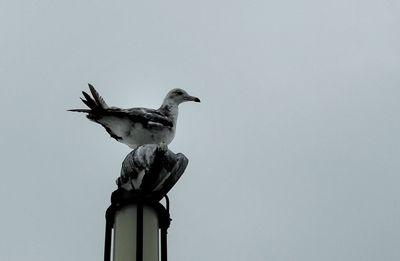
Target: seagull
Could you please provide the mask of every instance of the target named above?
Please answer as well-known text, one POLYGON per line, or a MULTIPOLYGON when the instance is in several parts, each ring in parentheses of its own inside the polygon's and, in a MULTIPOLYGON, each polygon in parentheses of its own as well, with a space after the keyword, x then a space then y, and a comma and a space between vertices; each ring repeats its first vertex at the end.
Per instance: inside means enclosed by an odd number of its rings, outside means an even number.
POLYGON ((169 91, 163 101, 162 105, 159 109, 137 108, 124 109, 112 106, 110 107, 91 84, 88 84, 92 97, 87 93, 82 91, 84 98, 80 98, 83 103, 87 105, 90 109, 72 109, 67 111, 87 113, 86 117, 90 120, 102 125, 112 138, 134 149, 142 145, 149 144, 156 144, 166 146, 171 143, 175 135, 178 113, 178 105, 187 101, 200 102, 199 98, 190 95, 182 89, 177 88, 169 91))

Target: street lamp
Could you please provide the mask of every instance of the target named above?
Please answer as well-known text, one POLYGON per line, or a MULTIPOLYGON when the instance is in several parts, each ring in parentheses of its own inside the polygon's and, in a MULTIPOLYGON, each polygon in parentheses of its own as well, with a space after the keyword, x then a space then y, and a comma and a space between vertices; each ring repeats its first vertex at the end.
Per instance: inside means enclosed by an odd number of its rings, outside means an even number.
POLYGON ((169 201, 167 194, 182 175, 188 164, 188 159, 181 153, 176 154, 166 148, 166 146, 151 144, 147 144, 137 148, 127 155, 122 164, 121 174, 117 181, 118 189, 113 192, 111 196, 111 204, 106 212, 105 246, 104 251, 104 261, 158 261, 161 246, 161 261, 167 261, 167 230, 170 224, 169 201), (166 198, 166 206, 162 205, 159 201, 166 198))

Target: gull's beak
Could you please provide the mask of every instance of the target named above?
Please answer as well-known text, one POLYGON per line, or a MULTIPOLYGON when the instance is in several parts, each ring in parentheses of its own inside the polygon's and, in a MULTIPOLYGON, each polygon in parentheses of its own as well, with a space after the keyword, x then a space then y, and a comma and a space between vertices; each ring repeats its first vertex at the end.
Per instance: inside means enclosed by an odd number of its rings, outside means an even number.
POLYGON ((192 101, 200 103, 200 99, 196 97, 192 96, 187 96, 186 99, 188 101, 192 101))

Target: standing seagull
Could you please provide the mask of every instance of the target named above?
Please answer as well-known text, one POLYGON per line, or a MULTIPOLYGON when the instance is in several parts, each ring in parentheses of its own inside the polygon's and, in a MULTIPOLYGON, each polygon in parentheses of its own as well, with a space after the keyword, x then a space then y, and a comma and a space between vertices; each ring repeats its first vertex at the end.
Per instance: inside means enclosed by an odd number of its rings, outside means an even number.
POLYGON ((174 89, 169 92, 164 99, 163 103, 159 109, 138 108, 122 109, 114 106, 109 107, 93 86, 89 84, 89 88, 93 98, 85 92, 82 92, 85 99, 80 98, 90 109, 73 109, 68 111, 87 113, 87 118, 103 126, 112 137, 118 141, 127 145, 133 149, 145 144, 156 144, 167 145, 171 143, 175 135, 176 126, 178 114, 178 105, 183 102, 188 101, 200 102, 199 98, 191 96, 185 91, 181 89, 174 89))

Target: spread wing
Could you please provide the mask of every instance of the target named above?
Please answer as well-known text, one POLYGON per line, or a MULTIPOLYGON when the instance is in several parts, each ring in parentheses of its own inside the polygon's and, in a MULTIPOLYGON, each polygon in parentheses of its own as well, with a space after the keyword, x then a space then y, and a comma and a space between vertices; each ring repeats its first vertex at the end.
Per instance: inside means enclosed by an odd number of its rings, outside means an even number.
POLYGON ((87 113, 87 118, 102 125, 111 136, 117 140, 121 140, 128 135, 128 137, 135 126, 135 124, 140 123, 145 128, 156 130, 160 130, 166 128, 172 128, 174 124, 172 120, 160 111, 155 109, 139 108, 123 109, 116 107, 109 107, 93 86, 89 84, 89 87, 93 97, 83 91, 84 98, 80 98, 90 109, 73 109, 68 111, 70 111, 87 113))

